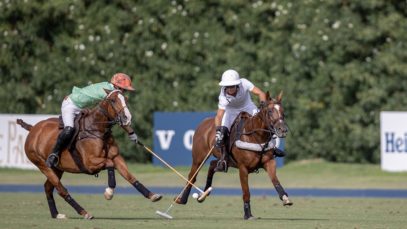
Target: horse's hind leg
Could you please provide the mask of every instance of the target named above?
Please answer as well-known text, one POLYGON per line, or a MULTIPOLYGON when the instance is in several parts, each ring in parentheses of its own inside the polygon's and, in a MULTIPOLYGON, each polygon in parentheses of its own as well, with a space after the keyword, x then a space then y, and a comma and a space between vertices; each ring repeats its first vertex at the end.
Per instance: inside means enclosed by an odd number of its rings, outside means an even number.
MULTIPOLYGON (((77 213, 81 215, 86 219, 91 219, 94 217, 91 215, 80 206, 70 195, 66 189, 62 184, 56 172, 49 168, 44 164, 43 166, 39 166, 40 169, 43 174, 47 177, 49 182, 56 188, 59 195, 75 209, 77 213)), ((53 214, 51 209, 50 207, 51 214, 53 214)), ((52 204, 51 207, 53 207, 52 204)))
MULTIPOLYGON (((52 218, 56 218, 61 219, 66 218, 66 216, 62 214, 59 214, 58 210, 57 210, 53 194, 54 187, 50 181, 48 178, 44 184, 44 188, 47 200, 51 215, 52 218)), ((55 171, 56 174, 59 179, 61 179, 63 172, 58 170, 59 171, 55 171)))
POLYGON ((162 197, 162 195, 153 193, 148 189, 133 176, 128 170, 128 168, 122 156, 121 155, 117 155, 113 160, 115 167, 119 172, 124 179, 125 179, 131 184, 145 197, 149 199, 153 202, 159 201, 162 197))
POLYGON ((266 163, 265 163, 264 167, 268 174, 279 196, 280 200, 282 200, 284 206, 289 206, 293 205, 293 202, 290 201, 287 194, 284 189, 280 183, 278 178, 276 174, 276 164, 275 160, 271 160, 266 163))

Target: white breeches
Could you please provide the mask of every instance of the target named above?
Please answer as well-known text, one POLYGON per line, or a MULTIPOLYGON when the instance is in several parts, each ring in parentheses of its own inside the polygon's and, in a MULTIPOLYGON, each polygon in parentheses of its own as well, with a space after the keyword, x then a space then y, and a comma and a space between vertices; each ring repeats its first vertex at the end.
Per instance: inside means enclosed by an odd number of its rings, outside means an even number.
POLYGON ((231 126, 236 118, 239 114, 240 112, 244 111, 252 115, 256 115, 254 114, 258 113, 258 108, 252 103, 247 106, 240 109, 226 109, 222 119, 221 125, 227 127, 229 130, 230 131, 231 126))
POLYGON ((80 113, 81 109, 75 105, 69 97, 66 97, 63 101, 61 108, 63 123, 64 121, 64 127, 70 126, 68 127, 74 127, 74 121, 75 115, 80 113))

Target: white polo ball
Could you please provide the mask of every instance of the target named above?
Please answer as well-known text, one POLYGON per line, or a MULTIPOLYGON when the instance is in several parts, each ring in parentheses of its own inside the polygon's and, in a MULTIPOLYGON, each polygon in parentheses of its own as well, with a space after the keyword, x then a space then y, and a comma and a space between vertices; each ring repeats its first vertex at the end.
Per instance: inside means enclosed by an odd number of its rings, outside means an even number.
POLYGON ((199 197, 198 193, 193 193, 192 196, 195 200, 196 199, 199 197))

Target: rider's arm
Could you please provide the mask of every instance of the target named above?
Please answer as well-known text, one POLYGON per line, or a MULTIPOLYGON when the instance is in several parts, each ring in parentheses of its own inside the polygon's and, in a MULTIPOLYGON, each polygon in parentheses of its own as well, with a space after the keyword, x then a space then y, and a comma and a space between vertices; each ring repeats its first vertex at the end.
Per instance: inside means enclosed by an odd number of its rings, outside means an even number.
POLYGON ((250 91, 257 96, 258 96, 260 101, 266 101, 266 95, 262 90, 255 86, 254 86, 252 90, 250 91))
POLYGON ((221 123, 223 116, 225 112, 225 110, 223 109, 218 109, 215 119, 215 126, 217 127, 221 125, 221 123))

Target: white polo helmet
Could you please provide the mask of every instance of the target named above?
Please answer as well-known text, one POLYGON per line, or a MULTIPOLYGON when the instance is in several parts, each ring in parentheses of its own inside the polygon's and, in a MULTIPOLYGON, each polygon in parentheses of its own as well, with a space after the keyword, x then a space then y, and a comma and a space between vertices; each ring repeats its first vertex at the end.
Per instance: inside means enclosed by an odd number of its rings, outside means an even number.
POLYGON ((221 86, 230 86, 239 85, 241 82, 240 77, 238 72, 232 69, 228 69, 230 70, 226 70, 222 75, 222 79, 220 83, 218 84, 221 86))

